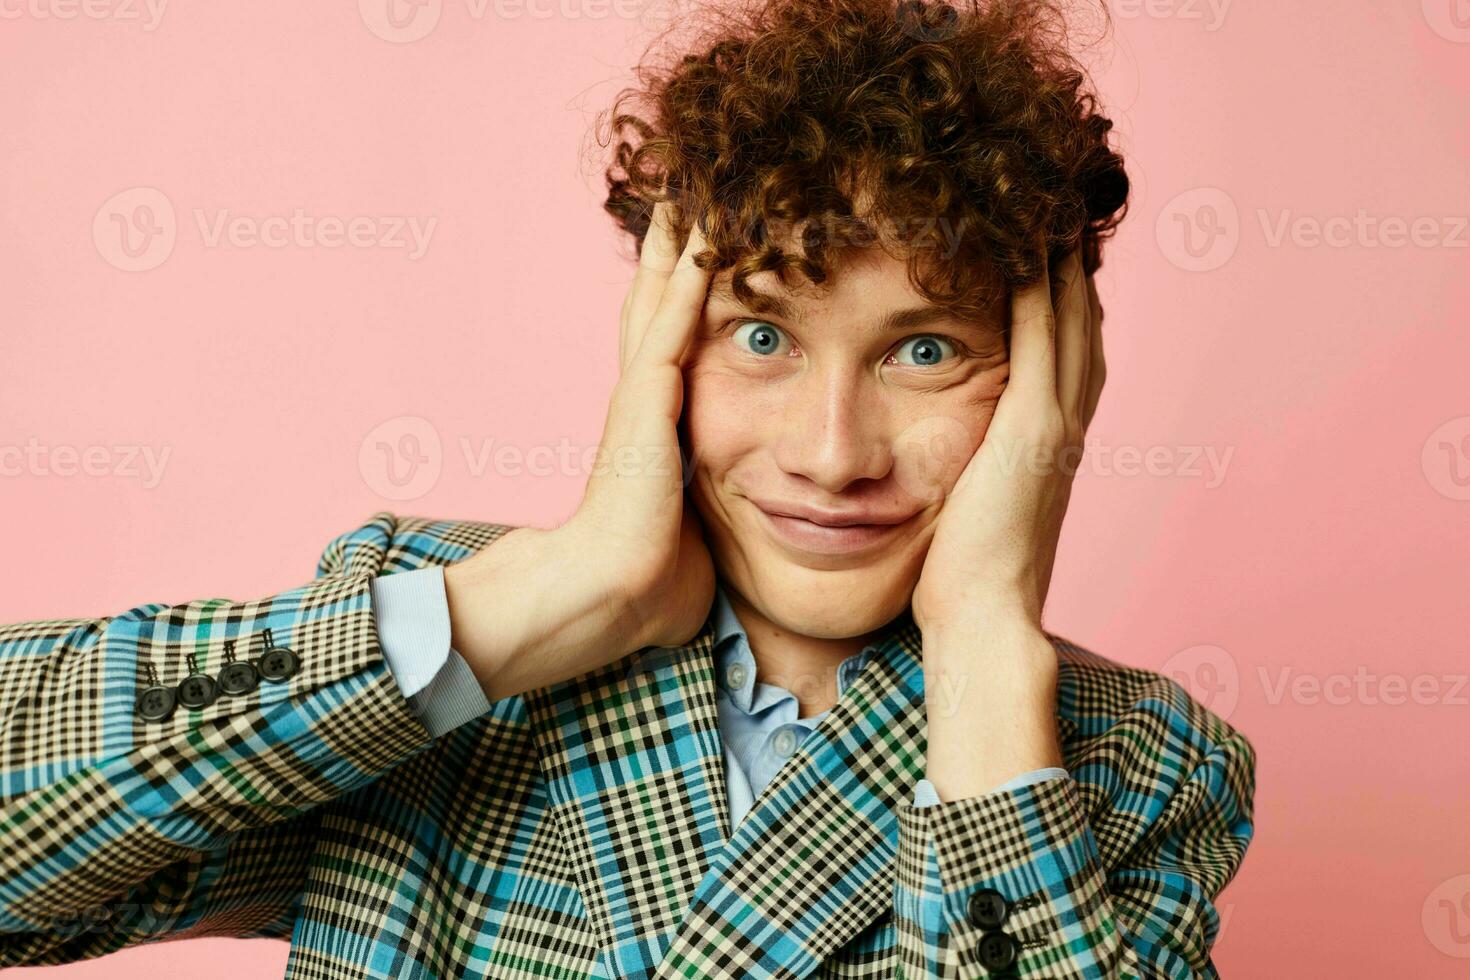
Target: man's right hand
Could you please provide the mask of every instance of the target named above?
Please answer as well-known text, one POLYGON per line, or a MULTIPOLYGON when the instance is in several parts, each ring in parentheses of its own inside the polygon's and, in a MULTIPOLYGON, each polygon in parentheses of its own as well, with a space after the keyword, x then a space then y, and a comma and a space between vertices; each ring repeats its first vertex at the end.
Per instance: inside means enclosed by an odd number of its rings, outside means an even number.
POLYGON ((577 512, 557 529, 516 528, 482 551, 444 569, 453 647, 469 664, 492 701, 577 676, 649 645, 670 646, 686 642, 701 628, 714 597, 714 569, 702 527, 687 498, 677 428, 683 405, 683 361, 701 319, 711 275, 692 262, 705 243, 696 222, 681 253, 675 240, 669 203, 658 203, 642 249, 638 270, 621 309, 620 376, 612 394, 594 469, 577 512))

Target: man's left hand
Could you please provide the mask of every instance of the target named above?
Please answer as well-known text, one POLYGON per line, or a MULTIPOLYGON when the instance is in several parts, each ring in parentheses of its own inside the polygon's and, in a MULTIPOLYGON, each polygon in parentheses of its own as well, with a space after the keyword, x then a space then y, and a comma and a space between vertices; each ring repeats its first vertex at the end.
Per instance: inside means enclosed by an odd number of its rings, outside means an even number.
POLYGON ((943 504, 912 601, 913 618, 922 631, 929 725, 928 777, 943 801, 979 794, 1022 772, 1061 764, 1054 713, 1057 665, 1054 651, 1040 623, 1072 483, 1105 376, 1100 333, 1102 313, 1092 275, 1084 275, 1079 251, 1073 250, 1056 268, 1059 294, 1054 305, 1050 272, 1011 297, 1010 375, 986 434, 943 504))

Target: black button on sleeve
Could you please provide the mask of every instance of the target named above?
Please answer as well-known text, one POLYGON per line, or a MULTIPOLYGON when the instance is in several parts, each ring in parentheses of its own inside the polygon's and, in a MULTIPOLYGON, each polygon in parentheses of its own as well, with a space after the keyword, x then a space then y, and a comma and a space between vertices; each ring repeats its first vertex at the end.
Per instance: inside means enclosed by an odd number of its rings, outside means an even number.
POLYGON ((224 694, 235 696, 247 694, 257 688, 259 681, 259 673, 254 665, 246 661, 235 661, 224 666, 218 676, 219 687, 224 694))
POLYGON ((137 712, 146 721, 159 721, 168 718, 173 712, 175 705, 175 696, 173 690, 168 687, 155 685, 144 690, 137 700, 137 712))
POLYGON ((218 697, 218 687, 214 678, 204 674, 191 674, 183 679, 178 685, 177 694, 178 703, 189 709, 199 709, 212 704, 218 697))
POLYGON ((267 650, 260 659, 260 673, 265 679, 276 682, 286 681, 297 672, 299 665, 299 659, 293 651, 283 646, 278 646, 267 650))
POLYGON ((998 890, 983 887, 972 894, 968 903, 968 913, 972 923, 982 929, 997 929, 1003 925, 1010 910, 1006 901, 998 890))
POLYGON ((980 963, 987 971, 995 972, 1008 969, 1015 963, 1018 953, 1018 944, 1009 934, 1002 932, 990 932, 982 936, 978 948, 980 963))

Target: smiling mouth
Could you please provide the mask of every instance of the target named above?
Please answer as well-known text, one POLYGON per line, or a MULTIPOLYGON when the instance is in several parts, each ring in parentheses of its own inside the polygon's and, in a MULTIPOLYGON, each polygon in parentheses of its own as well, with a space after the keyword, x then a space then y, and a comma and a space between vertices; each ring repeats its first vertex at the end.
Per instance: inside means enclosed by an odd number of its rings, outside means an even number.
POLYGON ((867 551, 891 538, 912 520, 912 516, 896 523, 878 524, 851 524, 839 526, 828 526, 796 517, 769 512, 757 505, 756 509, 761 513, 774 536, 786 546, 802 552, 825 555, 847 555, 867 551))

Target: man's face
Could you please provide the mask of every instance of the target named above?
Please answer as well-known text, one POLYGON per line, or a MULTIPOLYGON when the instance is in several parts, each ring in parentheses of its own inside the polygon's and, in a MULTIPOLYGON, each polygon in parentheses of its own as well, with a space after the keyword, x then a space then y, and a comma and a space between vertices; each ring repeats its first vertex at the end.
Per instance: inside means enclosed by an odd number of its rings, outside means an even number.
POLYGON ((730 292, 731 269, 714 277, 702 322, 686 363, 684 435, 695 465, 690 488, 719 576, 776 626, 808 637, 854 637, 880 627, 908 607, 943 501, 983 438, 1008 375, 1004 304, 997 302, 982 322, 940 315, 909 285, 905 263, 877 248, 849 251, 821 290, 795 275, 788 291, 770 271, 749 278, 751 288, 780 305, 746 308, 730 292), (829 525, 856 519, 860 524, 840 529, 829 525))

